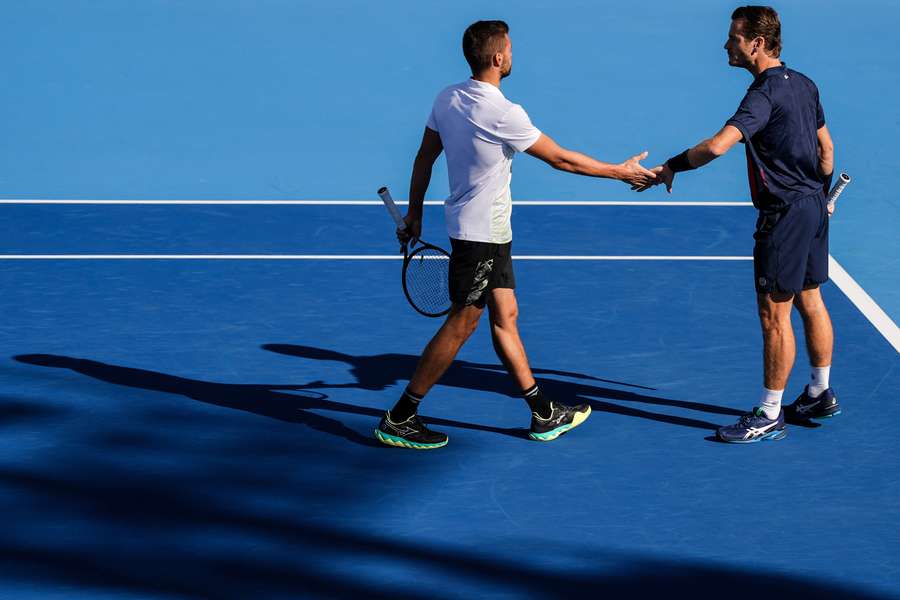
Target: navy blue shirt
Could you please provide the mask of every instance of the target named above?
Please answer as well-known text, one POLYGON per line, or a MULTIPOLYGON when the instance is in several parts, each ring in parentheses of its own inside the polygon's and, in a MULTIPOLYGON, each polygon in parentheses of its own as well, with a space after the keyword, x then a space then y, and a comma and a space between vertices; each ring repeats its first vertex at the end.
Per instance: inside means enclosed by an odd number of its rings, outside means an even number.
POLYGON ((734 116, 725 123, 739 129, 747 146, 747 158, 752 200, 757 208, 774 208, 822 192, 825 180, 818 170, 818 145, 817 130, 826 124, 816 85, 807 77, 783 65, 765 70, 753 81, 734 116))

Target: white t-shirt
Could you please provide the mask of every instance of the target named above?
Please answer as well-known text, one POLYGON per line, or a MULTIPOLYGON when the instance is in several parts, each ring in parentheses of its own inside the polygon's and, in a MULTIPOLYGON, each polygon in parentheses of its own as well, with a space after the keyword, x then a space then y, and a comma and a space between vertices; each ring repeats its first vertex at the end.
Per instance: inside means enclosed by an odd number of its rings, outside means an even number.
POLYGON ((454 239, 495 243, 506 243, 512 240, 510 188, 512 159, 515 153, 524 151, 537 141, 541 133, 532 123, 522 107, 507 100, 497 86, 472 79, 460 83, 450 86, 438 94, 427 122, 427 127, 439 133, 447 159, 450 193, 445 202, 445 216, 449 236, 454 239))

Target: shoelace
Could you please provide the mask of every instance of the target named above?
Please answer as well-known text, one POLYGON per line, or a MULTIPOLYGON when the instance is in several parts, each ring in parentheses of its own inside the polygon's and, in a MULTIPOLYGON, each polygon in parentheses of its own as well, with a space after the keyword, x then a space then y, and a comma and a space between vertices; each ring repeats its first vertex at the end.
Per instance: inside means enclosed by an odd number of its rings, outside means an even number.
POLYGON ((744 415, 740 418, 739 424, 744 427, 748 427, 752 425, 754 418, 756 418, 755 410, 744 415))

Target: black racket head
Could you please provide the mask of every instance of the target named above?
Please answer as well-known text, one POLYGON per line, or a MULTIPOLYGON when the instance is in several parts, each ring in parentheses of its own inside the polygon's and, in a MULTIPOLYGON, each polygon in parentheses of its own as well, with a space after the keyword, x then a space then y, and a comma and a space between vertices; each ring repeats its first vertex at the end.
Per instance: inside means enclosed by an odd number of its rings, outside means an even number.
POLYGON ((402 282, 404 294, 413 308, 422 315, 430 317, 440 317, 450 312, 451 304, 449 292, 449 255, 444 249, 419 241, 419 246, 407 254, 404 260, 402 275, 402 282))

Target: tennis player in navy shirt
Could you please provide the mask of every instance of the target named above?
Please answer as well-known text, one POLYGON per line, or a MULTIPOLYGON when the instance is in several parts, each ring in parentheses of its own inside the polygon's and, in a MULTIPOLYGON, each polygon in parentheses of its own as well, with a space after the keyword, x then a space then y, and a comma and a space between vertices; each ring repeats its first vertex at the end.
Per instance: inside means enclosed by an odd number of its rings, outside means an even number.
POLYGON ((811 79, 781 63, 781 27, 777 12, 770 7, 746 6, 734 10, 726 48, 730 65, 746 69, 755 77, 735 114, 716 135, 674 157, 656 169, 659 180, 671 193, 675 173, 696 169, 722 155, 738 142, 745 143, 751 198, 759 213, 754 240, 754 273, 764 344, 764 386, 759 404, 735 424, 719 428, 718 437, 725 442, 743 443, 782 439, 786 436, 785 422, 837 416, 841 411, 829 382, 834 332, 818 287, 828 279, 828 214, 826 195, 833 175, 833 148, 817 88, 811 79), (811 381, 793 404, 782 408, 782 397, 797 352, 791 325, 791 306, 796 306, 802 318, 811 366, 811 381))

